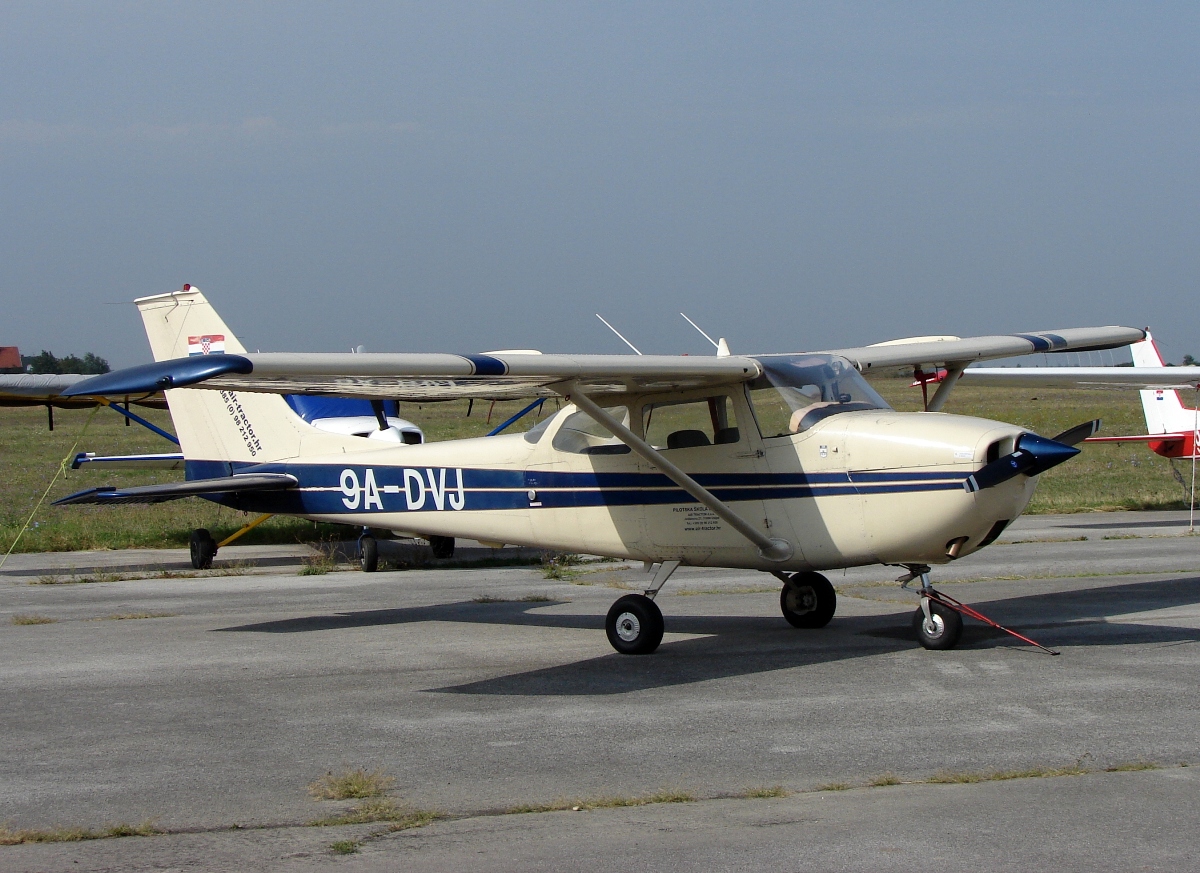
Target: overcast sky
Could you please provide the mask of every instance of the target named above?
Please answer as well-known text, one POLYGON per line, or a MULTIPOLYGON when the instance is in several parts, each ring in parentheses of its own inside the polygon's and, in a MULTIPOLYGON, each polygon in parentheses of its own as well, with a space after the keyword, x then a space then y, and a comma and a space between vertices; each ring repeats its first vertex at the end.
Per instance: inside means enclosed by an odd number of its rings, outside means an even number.
POLYGON ((599 310, 646 353, 710 353, 712 348, 677 315, 680 309, 741 352, 816 349, 932 333, 967 335, 1116 323, 1153 328, 1170 360, 1200 353, 1200 5, 1137 3, 664 4, 660 3, 39 3, 0 5, 0 345, 105 356, 117 367, 150 360, 132 298, 197 284, 251 350, 475 351, 509 347, 616 353, 625 349, 592 315, 599 310))

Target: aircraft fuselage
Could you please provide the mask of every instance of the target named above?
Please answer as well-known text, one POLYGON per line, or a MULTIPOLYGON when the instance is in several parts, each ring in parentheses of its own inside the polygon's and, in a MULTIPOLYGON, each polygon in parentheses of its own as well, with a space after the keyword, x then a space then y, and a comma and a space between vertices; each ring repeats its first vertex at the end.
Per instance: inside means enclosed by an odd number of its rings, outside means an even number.
MULTIPOLYGON (((247 511, 287 513, 321 521, 650 561, 678 558, 686 564, 778 570, 829 569, 873 563, 941 564, 984 546, 1027 506, 1036 480, 1023 476, 973 494, 964 489, 964 480, 988 461, 1011 452, 1021 430, 1011 425, 971 417, 874 409, 833 414, 800 433, 763 438, 744 392, 729 391, 729 423, 722 443, 661 448, 666 456, 746 520, 794 547, 786 561, 769 561, 740 534, 651 465, 602 434, 570 432, 574 407, 569 405, 533 432, 410 446, 392 446, 257 465, 237 465, 235 472, 285 472, 298 477, 299 487, 283 492, 231 495, 221 501, 247 511)), ((228 474, 228 466, 189 461, 189 479, 228 474)), ((624 410, 651 408, 653 396, 625 400, 624 410)), ((628 417, 642 433, 645 420, 636 413, 628 417)))

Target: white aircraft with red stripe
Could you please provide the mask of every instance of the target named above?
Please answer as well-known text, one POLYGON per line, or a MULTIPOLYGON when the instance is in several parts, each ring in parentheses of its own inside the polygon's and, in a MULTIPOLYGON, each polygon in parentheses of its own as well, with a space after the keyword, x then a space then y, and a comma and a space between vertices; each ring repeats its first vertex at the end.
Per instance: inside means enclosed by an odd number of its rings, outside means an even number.
POLYGON ((1186 406, 1179 393, 1187 389, 1195 404, 1200 398, 1200 366, 1167 366, 1148 328, 1144 340, 1130 345, 1133 367, 1041 367, 1019 368, 968 368, 962 376, 965 383, 984 386, 1015 387, 1123 388, 1139 390, 1147 428, 1147 434, 1087 438, 1086 442, 1145 442, 1152 451, 1164 457, 1175 459, 1191 459, 1197 457, 1197 434, 1200 429, 1200 413, 1197 408, 1186 406))

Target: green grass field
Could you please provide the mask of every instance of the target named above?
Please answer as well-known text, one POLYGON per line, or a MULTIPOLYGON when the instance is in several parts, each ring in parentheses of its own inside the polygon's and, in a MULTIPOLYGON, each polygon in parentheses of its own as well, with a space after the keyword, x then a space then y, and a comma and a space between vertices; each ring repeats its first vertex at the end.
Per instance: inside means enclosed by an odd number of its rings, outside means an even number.
MULTIPOLYGON (((151 506, 49 507, 52 500, 92 486, 145 484, 182 479, 182 472, 89 470, 85 468, 59 476, 15 551, 45 551, 86 549, 185 546, 192 528, 208 527, 219 540, 240 527, 252 517, 196 498, 151 506)), ((174 451, 173 445, 138 426, 125 427, 121 416, 108 410, 97 411, 80 440, 89 411, 55 410, 56 430, 48 433, 44 409, 0 409, 0 481, 6 498, 0 508, 0 555, 10 546, 77 439, 78 449, 113 454, 174 451)), ((1043 476, 1030 512, 1073 512, 1094 510, 1186 508, 1186 492, 1173 476, 1169 462, 1139 444, 1086 446, 1082 455, 1043 476)), ((1136 391, 1034 391, 1014 389, 976 389, 958 386, 945 411, 1005 420, 1050 437, 1086 419, 1101 417, 1105 434, 1131 434, 1145 432, 1136 391)), ((524 405, 517 402, 496 403, 488 421, 490 403, 477 401, 469 418, 465 400, 447 403, 402 405, 401 415, 421 425, 431 441, 482 435, 524 405)), ((346 536, 346 529, 275 517, 244 536, 242 543, 309 542, 346 536)), ((920 392, 905 378, 874 378, 873 384, 896 409, 920 409, 920 392)), ((151 411, 143 416, 170 431, 168 413, 151 411)), ((531 427, 537 418, 527 417, 517 429, 531 427)), ((1177 462, 1186 479, 1191 474, 1186 462, 1177 462)), ((547 401, 546 413, 554 411, 554 401, 547 401)))

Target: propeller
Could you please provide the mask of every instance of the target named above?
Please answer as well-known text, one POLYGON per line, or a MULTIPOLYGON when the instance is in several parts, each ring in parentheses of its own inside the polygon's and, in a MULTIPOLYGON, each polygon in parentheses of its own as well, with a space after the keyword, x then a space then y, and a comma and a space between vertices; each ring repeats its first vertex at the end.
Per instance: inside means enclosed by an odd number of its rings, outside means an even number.
MULTIPOLYGON (((993 487, 1022 474, 1029 476, 1040 474, 1078 454, 1080 450, 1069 444, 1030 433, 1023 433, 1017 440, 1014 452, 988 464, 965 480, 964 489, 970 493, 993 487)), ((1064 436, 1073 436, 1085 426, 1081 425, 1068 431, 1064 436)), ((1090 429, 1093 423, 1089 422, 1085 425, 1090 429)))
POLYGON ((1069 446, 1074 446, 1095 435, 1100 430, 1102 422, 1100 418, 1073 427, 1054 437, 1053 441, 1069 446))

